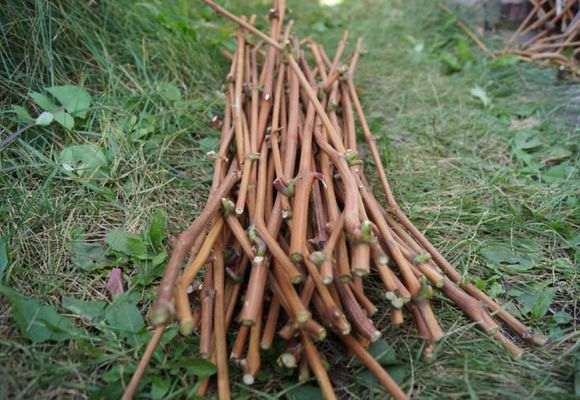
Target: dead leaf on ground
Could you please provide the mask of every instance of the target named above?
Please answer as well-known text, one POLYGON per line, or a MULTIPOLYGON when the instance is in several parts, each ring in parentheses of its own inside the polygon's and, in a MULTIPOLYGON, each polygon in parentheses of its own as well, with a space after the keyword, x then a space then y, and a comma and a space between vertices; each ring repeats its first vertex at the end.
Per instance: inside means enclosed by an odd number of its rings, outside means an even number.
POLYGON ((121 268, 115 268, 111 270, 106 286, 110 293, 112 298, 114 298, 124 292, 122 274, 121 268))
POLYGON ((522 119, 516 118, 511 120, 510 125, 510 129, 515 130, 529 129, 532 128, 536 127, 540 122, 537 118, 533 117, 529 117, 527 118, 522 119))

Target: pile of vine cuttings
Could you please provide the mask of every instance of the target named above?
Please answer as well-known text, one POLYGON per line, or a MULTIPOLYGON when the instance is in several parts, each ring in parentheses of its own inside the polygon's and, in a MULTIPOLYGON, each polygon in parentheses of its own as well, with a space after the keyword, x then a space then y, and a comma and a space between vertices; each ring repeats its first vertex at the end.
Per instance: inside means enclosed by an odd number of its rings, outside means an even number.
MULTIPOLYGON (((155 330, 123 398, 132 398, 166 327, 176 319, 183 335, 199 334, 199 353, 217 366, 217 393, 220 399, 231 399, 231 368, 241 369, 243 383, 251 385, 260 369, 262 351, 271 350, 275 337, 283 343, 278 363, 285 368, 295 369, 300 382, 315 377, 326 400, 336 398, 326 359, 318 344, 332 337, 343 344, 345 352, 357 357, 395 399, 407 399, 407 395, 367 350, 381 335, 373 320, 387 312, 393 326, 412 322, 425 342, 424 355, 428 358, 444 334, 429 300, 437 289, 517 359, 524 351, 501 330, 506 328, 532 344, 543 345, 546 338, 533 332, 475 286, 466 281, 404 214, 393 195, 375 139, 367 122, 354 81, 362 45, 359 38, 352 52, 346 52, 348 36, 345 32, 333 55, 312 39, 300 39, 292 33, 293 21, 286 21, 285 0, 275 0, 269 13, 270 33, 265 33, 255 28, 255 16, 237 17, 209 0, 203 0, 219 14, 238 24, 235 53, 225 53, 232 63, 224 84, 226 104, 222 117, 214 117, 213 124, 222 129, 219 150, 215 156, 213 182, 205 209, 176 240, 150 315, 155 330), (380 280, 389 309, 379 310, 368 295, 368 280, 380 280), (360 155, 364 145, 382 189, 380 197, 374 193, 365 173, 367 166, 360 155), (363 136, 366 144, 357 143, 357 136, 363 136)), ((209 390, 211 377, 198 382, 197 395, 203 395, 209 390)))

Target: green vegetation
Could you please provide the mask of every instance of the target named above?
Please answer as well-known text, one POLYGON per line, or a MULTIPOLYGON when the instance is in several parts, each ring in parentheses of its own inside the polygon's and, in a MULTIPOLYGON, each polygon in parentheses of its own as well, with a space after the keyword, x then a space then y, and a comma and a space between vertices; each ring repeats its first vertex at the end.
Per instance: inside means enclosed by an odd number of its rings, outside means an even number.
MULTIPOLYGON (((233 27, 199 4, 184 0, 135 2, 128 0, 91 2, 33 0, 8 3, 0 8, 0 124, 3 138, 30 125, 0 153, 0 382, 0 398, 118 398, 148 338, 145 318, 172 234, 180 231, 201 210, 211 178, 211 162, 205 154, 216 148, 218 132, 211 127, 210 116, 224 108, 220 85, 228 66, 219 49, 229 46, 233 27), (110 299, 106 283, 112 267, 122 268, 126 293, 110 299)), ((374 0, 359 2, 352 0, 333 8, 290 1, 299 30, 333 47, 345 28, 354 36, 364 35, 368 53, 362 58, 357 76, 364 105, 381 145, 396 195, 414 222, 473 281, 551 339, 546 348, 529 350, 517 363, 441 298, 434 306, 447 333, 430 364, 420 359, 420 343, 412 329, 395 330, 379 319, 385 338, 371 349, 406 390, 412 389, 421 398, 571 398, 579 384, 580 347, 577 334, 580 261, 579 86, 557 79, 557 72, 515 62, 514 58, 485 59, 459 31, 452 20, 429 1, 374 0)), ((144 380, 143 398, 184 398, 194 391, 194 377, 213 374, 213 366, 197 357, 195 338, 180 338, 172 327, 161 342, 173 340, 170 356, 158 350, 144 380)), ((273 352, 254 386, 234 385, 236 398, 315 398, 317 391, 309 386, 295 386, 296 379, 276 366, 273 352)), ((333 365, 331 376, 343 396, 355 399, 383 398, 383 392, 364 369, 329 343, 326 355, 333 365)), ((232 2, 221 2, 239 12, 251 12, 232 2)), ((256 13, 265 11, 266 3, 253 5, 256 13)), ((376 300, 386 310, 387 300, 376 300)))

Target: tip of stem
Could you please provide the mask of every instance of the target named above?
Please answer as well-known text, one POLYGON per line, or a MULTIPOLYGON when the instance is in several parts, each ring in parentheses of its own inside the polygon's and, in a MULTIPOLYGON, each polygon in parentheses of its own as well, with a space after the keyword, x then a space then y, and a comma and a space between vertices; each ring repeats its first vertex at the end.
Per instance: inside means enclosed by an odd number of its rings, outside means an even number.
POLYGON ((361 228, 360 226, 361 234, 361 240, 365 243, 372 243, 374 239, 372 224, 370 221, 366 220, 361 223, 361 228))
POLYGON ((518 351, 513 351, 510 353, 512 357, 515 361, 520 360, 525 352, 523 349, 519 349, 518 351))
POLYGON ((311 262, 320 267, 325 261, 326 260, 326 256, 320 251, 315 251, 310 254, 309 258, 311 262))
POLYGON ((251 326, 255 325, 255 320, 247 319, 242 319, 241 322, 242 325, 247 326, 251 326))
POLYGON ((247 385, 253 385, 253 384, 255 380, 253 376, 249 374, 244 374, 243 379, 243 383, 247 385))
POLYGON ((350 275, 344 274, 340 276, 339 275, 338 280, 339 282, 344 284, 352 282, 352 276, 350 275))
POLYGON ((303 256, 301 253, 297 252, 294 252, 290 254, 290 257, 293 263, 298 264, 302 262, 303 260, 303 256))
POLYGON ((311 317, 311 316, 310 312, 306 311, 300 311, 302 312, 298 312, 296 316, 296 320, 298 324, 302 324, 309 320, 311 317))
POLYGON ((423 253, 421 254, 417 254, 413 259, 414 266, 415 265, 417 265, 425 263, 431 260, 431 255, 427 253, 423 253))
POLYGON ((223 198, 221 199, 222 205, 222 209, 225 216, 231 215, 230 214, 234 208, 235 207, 233 202, 229 199, 227 198, 223 198))
POLYGON ((193 321, 189 319, 190 320, 182 320, 180 323, 180 333, 184 336, 188 336, 192 334, 193 330, 193 321))
POLYGON ((367 270, 368 269, 355 267, 354 269, 353 267, 353 274, 358 277, 362 277, 361 278, 369 274, 369 271, 367 270))
POLYGON ((505 336, 498 330, 494 335, 494 337, 510 354, 514 360, 519 360, 522 356, 524 354, 524 350, 518 346, 505 336))
POLYGON ((168 316, 166 312, 153 312, 151 318, 151 320, 152 324, 156 326, 161 325, 167 322, 168 318, 168 316))
POLYGON ((297 362, 296 358, 293 354, 289 353, 284 353, 282 354, 281 354, 278 361, 279 361, 280 366, 282 366, 288 368, 296 368, 297 366, 297 362))
POLYGON ((351 327, 351 325, 347 323, 347 324, 341 332, 341 334, 345 336, 350 334, 352 330, 351 327))
POLYGON ((235 213, 238 215, 242 215, 244 211, 244 208, 235 208, 235 213))
POLYGON ((269 343, 261 343, 260 346, 261 349, 265 351, 269 350, 271 348, 271 344, 269 343))
POLYGON ((321 280, 324 285, 328 285, 332 284, 333 280, 333 277, 331 276, 323 276, 321 280))
POLYGON ((491 324, 487 324, 484 322, 480 322, 480 324, 486 333, 491 336, 496 336, 499 331, 499 327, 494 323, 493 325, 491 324))
POLYGON ((374 342, 378 340, 382 335, 380 331, 376 330, 371 334, 370 341, 373 342, 374 342))
POLYGON ((291 280, 292 284, 294 284, 294 285, 302 283, 304 280, 304 276, 301 274, 294 276, 291 280))
POLYGON ((400 298, 394 297, 396 298, 390 299, 391 303, 391 305, 395 308, 400 309, 403 307, 404 303, 402 299, 400 298))
POLYGON ((434 346, 431 344, 427 344, 424 349, 423 352, 423 358, 426 362, 430 362, 434 360, 435 359, 434 346))
POLYGON ((411 297, 405 296, 400 296, 400 298, 403 303, 404 304, 409 303, 411 301, 411 297))
POLYGON ((530 341, 534 344, 538 346, 543 346, 548 342, 548 338, 545 336, 541 334, 532 334, 529 338, 530 341))
POLYGON ((170 305, 163 304, 159 304, 152 310, 151 317, 151 321, 153 325, 158 326, 164 324, 168 322, 171 316, 173 309, 170 305))
POLYGON ((379 256, 379 257, 378 261, 379 265, 384 266, 388 266, 389 262, 390 261, 388 256, 383 254, 384 255, 379 256))

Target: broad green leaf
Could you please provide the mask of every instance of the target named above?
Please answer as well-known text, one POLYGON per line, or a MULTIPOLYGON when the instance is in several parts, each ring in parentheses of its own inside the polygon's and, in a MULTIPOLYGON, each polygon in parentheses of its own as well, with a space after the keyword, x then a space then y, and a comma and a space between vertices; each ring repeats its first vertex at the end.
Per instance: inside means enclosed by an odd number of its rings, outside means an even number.
POLYGON ((168 101, 178 101, 182 100, 182 96, 180 91, 178 87, 171 83, 164 83, 159 85, 158 92, 160 96, 164 99, 168 101))
POLYGON ((34 122, 34 120, 29 113, 26 108, 23 107, 18 105, 14 105, 11 107, 11 111, 16 115, 16 120, 17 122, 26 123, 30 123, 34 122))
POLYGON ((10 303, 12 308, 12 315, 22 334, 28 337, 32 342, 37 343, 48 341, 63 341, 82 334, 80 332, 69 319, 59 314, 54 307, 44 304, 33 298, 26 297, 10 288, 0 285, 0 294, 4 296, 10 303))
POLYGON ((485 291, 487 291, 487 286, 488 282, 485 280, 479 277, 475 276, 471 277, 469 277, 469 280, 479 289, 485 291))
POLYGON ((54 118, 54 120, 67 129, 73 129, 74 127, 74 118, 68 113, 63 110, 58 110, 53 112, 54 118))
POLYGON ((154 211, 151 217, 147 233, 150 241, 154 249, 158 251, 163 251, 163 242, 167 235, 167 216, 166 212, 162 209, 158 209, 154 211))
POLYGON ((168 255, 164 252, 160 253, 150 260, 144 260, 135 264, 137 273, 134 277, 134 283, 139 285, 146 286, 150 285, 154 280, 158 278, 163 274, 164 268, 163 262, 168 255))
POLYGON ((163 378, 159 376, 155 376, 152 381, 151 394, 151 399, 155 400, 159 400, 163 399, 171 387, 170 382, 163 378))
POLYGON ((161 252, 155 255, 151 260, 151 264, 155 267, 162 265, 163 263, 167 258, 167 254, 165 251, 161 251, 161 252))
POLYGON ((63 169, 67 172, 72 173, 80 177, 105 178, 106 174, 104 171, 107 165, 107 160, 103 152, 98 146, 91 144, 86 144, 82 145, 75 145, 69 146, 63 149, 59 157, 59 159, 63 169))
POLYGON ((482 102, 483 106, 487 108, 491 105, 491 100, 484 89, 478 86, 476 86, 470 90, 470 94, 474 97, 478 99, 482 102))
POLYGON ((397 363, 397 358, 395 350, 383 339, 379 339, 370 345, 368 350, 371 355, 382 365, 391 365, 397 363))
POLYGON ((490 288, 487 292, 487 294, 493 298, 497 298, 500 295, 504 293, 505 293, 505 291, 502 285, 497 282, 493 282, 493 283, 490 288))
POLYGON ((124 368, 124 367, 125 366, 115 365, 101 376, 104 382, 110 383, 117 382, 121 380, 123 376, 123 372, 126 372, 124 368))
POLYGON ((166 328, 160 341, 160 347, 162 347, 171 342, 176 337, 179 332, 179 328, 178 326, 174 324, 175 325, 171 325, 166 328))
POLYGON ((543 144, 537 131, 529 130, 521 130, 516 133, 514 137, 514 148, 522 150, 530 150, 535 149, 539 147, 543 144))
POLYGON ((532 168, 534 175, 539 171, 539 166, 535 162, 533 155, 530 154, 523 150, 515 148, 517 149, 512 150, 512 154, 515 159, 524 163, 528 167, 520 169, 520 172, 526 172, 528 168, 532 168))
POLYGON ((321 400, 324 398, 321 391, 319 387, 308 385, 303 385, 295 388, 290 391, 285 395, 288 400, 316 400, 320 399, 321 400))
POLYGON ((540 318, 544 316, 548 310, 553 301, 555 294, 555 289, 551 288, 546 288, 540 292, 536 301, 531 311, 534 318, 540 318))
POLYGON ((566 163, 554 166, 543 171, 541 175, 542 180, 551 183, 556 183, 570 178, 576 171, 575 167, 566 163))
POLYGON ((217 137, 213 136, 208 136, 199 140, 199 146, 202 151, 206 153, 212 151, 217 151, 218 149, 219 144, 219 140, 217 137))
POLYGON ((7 268, 9 264, 8 249, 8 244, 6 238, 0 237, 0 280, 3 278, 4 272, 6 268, 7 268))
POLYGON ((556 323, 560 325, 564 325, 569 323, 572 319, 571 315, 563 311, 559 311, 559 312, 554 313, 553 318, 556 323))
POLYGON ((44 111, 46 112, 43 112, 36 118, 35 123, 36 125, 41 126, 47 126, 51 124, 54 119, 54 115, 50 112, 44 111))
POLYGON ((551 325, 548 331, 548 335, 550 339, 557 340, 563 337, 565 333, 561 326, 555 326, 551 325))
POLYGON ((72 85, 65 85, 63 86, 55 86, 47 88, 46 90, 57 99, 67 112, 74 116, 84 118, 91 104, 91 97, 85 89, 81 87, 72 85))
POLYGON ((405 365, 401 364, 397 364, 397 365, 388 366, 386 369, 387 371, 396 382, 400 385, 402 384, 409 375, 409 368, 405 365))
POLYGON ((106 250, 101 244, 76 241, 72 245, 72 253, 71 262, 77 267, 86 271, 90 271, 110 265, 110 261, 106 255, 106 250))
POLYGON ((527 250, 521 250, 513 249, 501 243, 493 244, 493 243, 482 247, 479 251, 481 255, 490 263, 494 265, 509 265, 510 269, 514 269, 520 271, 528 270, 534 267, 537 261, 537 254, 536 254, 528 248, 527 250))
POLYGON ((519 256, 514 253, 511 249, 501 244, 495 245, 489 245, 480 249, 480 254, 490 262, 494 264, 509 263, 516 263, 520 261, 519 256))
POLYGON ((187 359, 184 363, 180 364, 185 367, 190 373, 195 375, 199 377, 205 377, 210 376, 216 373, 216 369, 215 365, 208 361, 204 359, 191 358, 193 359, 187 359))
POLYGON ((45 111, 53 112, 57 110, 59 107, 47 96, 41 93, 35 92, 30 92, 29 95, 37 105, 45 111))
MULTIPOLYGON (((391 377, 400 385, 405 381, 409 374, 409 369, 407 366, 400 364, 395 364, 397 365, 392 365, 385 368, 391 377)), ((375 387, 384 390, 384 389, 377 380, 375 376, 368 370, 364 370, 358 374, 358 378, 362 383, 371 387, 375 387)))
POLYGON ((95 301, 85 301, 70 297, 67 296, 62 298, 62 306, 69 311, 74 314, 82 317, 88 320, 92 320, 103 316, 105 310, 106 304, 105 302, 95 301))
POLYGON ((106 242, 113 250, 135 257, 142 259, 148 259, 147 245, 142 235, 134 234, 122 230, 116 229, 107 233, 106 242))
POLYGON ((521 306, 521 312, 526 315, 529 314, 536 319, 543 317, 548 310, 555 296, 555 289, 542 287, 538 287, 536 288, 527 288, 517 299, 521 306))
POLYGON ((549 165, 554 165, 559 163, 566 159, 570 158, 574 153, 566 147, 557 145, 550 148, 547 155, 544 160, 544 164, 549 165))
POLYGON ((105 320, 110 327, 121 332, 129 334, 134 334, 140 332, 145 326, 143 318, 136 304, 127 293, 117 297, 113 303, 108 306, 105 312, 105 320))

